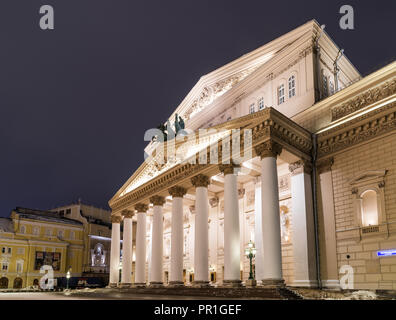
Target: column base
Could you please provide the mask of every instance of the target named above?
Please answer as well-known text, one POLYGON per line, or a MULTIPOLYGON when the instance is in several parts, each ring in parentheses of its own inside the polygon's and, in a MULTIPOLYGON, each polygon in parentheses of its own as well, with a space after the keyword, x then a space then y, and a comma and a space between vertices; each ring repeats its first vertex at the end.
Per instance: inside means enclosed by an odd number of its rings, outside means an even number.
POLYGON ((133 283, 122 283, 118 286, 121 288, 131 288, 132 284, 133 283))
POLYGON ((149 287, 152 288, 163 288, 163 282, 150 282, 150 283, 149 287))
POLYGON ((118 283, 109 283, 108 287, 111 288, 117 288, 118 287, 118 283))
POLYGON ((290 285, 293 287, 298 287, 313 288, 317 288, 318 286, 318 281, 316 280, 294 280, 292 284, 290 285))
POLYGON ((170 281, 168 287, 184 287, 184 282, 180 281, 170 281))
POLYGON ((223 280, 223 286, 226 287, 241 287, 242 285, 242 281, 240 280, 223 280))
POLYGON ((265 287, 270 288, 285 287, 285 283, 283 279, 263 279, 262 282, 262 286, 265 287))
POLYGON ((254 279, 247 279, 245 283, 246 287, 255 287, 257 285, 257 281, 254 279))
POLYGON ((210 287, 211 286, 209 282, 210 281, 194 281, 193 283, 193 287, 203 288, 208 287, 210 287))
POLYGON ((146 283, 135 283, 134 286, 136 288, 142 288, 146 287, 146 283))
POLYGON ((339 280, 321 280, 322 286, 324 288, 334 290, 340 291, 341 289, 340 285, 339 280))

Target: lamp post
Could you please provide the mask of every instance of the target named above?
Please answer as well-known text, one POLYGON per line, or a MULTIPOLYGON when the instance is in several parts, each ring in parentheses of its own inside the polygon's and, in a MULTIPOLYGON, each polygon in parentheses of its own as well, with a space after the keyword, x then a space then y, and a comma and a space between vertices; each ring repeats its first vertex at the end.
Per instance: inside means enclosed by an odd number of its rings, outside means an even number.
POLYGON ((69 280, 71 276, 70 271, 71 270, 68 270, 66 276, 67 282, 67 286, 66 288, 68 291, 69 287, 69 280))
POLYGON ((122 261, 120 261, 119 266, 119 283, 121 283, 121 279, 122 267, 122 261))
POLYGON ((254 247, 254 243, 250 240, 245 250, 245 253, 250 262, 250 268, 249 277, 247 283, 248 286, 255 286, 256 284, 256 280, 254 279, 253 270, 252 260, 255 256, 256 252, 256 248, 254 247))

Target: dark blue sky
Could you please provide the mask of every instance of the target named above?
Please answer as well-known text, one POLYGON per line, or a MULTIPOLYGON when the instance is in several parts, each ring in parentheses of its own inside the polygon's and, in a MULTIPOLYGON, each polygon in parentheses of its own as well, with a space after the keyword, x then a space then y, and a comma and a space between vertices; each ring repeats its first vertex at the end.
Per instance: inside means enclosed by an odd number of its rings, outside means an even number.
POLYGON ((327 31, 363 75, 373 71, 395 58, 396 44, 394 40, 396 1, 329 1, 177 0, 66 0, 0 0, 0 216, 8 216, 12 208, 18 206, 46 209, 82 198, 83 202, 105 207, 112 196, 143 160, 143 135, 145 130, 156 126, 167 118, 201 76, 314 18, 326 26, 327 31), (39 7, 44 4, 53 5, 55 12, 55 31, 42 31, 39 27, 39 7), (339 8, 344 4, 351 4, 355 10, 355 31, 344 31, 339 28, 339 8))

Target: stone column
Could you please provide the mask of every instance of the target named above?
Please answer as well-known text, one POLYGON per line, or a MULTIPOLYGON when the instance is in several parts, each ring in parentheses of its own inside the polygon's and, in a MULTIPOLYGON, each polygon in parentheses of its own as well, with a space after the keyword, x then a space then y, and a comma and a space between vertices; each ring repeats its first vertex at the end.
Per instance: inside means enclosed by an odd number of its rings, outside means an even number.
POLYGON ((136 245, 136 250, 135 273, 135 286, 146 286, 146 278, 145 274, 146 266, 146 213, 148 209, 148 205, 141 203, 135 205, 135 209, 137 212, 137 222, 136 245))
POLYGON ((151 275, 150 284, 152 287, 163 286, 163 216, 162 207, 165 202, 164 197, 158 196, 154 196, 150 198, 150 202, 154 205, 153 210, 153 224, 152 231, 151 266, 151 275))
POLYGON ((179 186, 175 186, 169 189, 169 193, 172 197, 172 206, 171 229, 171 250, 170 273, 170 280, 169 284, 172 286, 184 286, 183 277, 183 244, 184 238, 183 215, 183 197, 186 193, 186 189, 179 186))
POLYGON ((263 270, 264 266, 263 253, 263 244, 262 221, 262 213, 261 206, 262 208, 261 193, 261 178, 257 177, 255 180, 255 240, 254 238, 256 251, 255 262, 255 269, 256 279, 260 280, 263 279, 263 270))
POLYGON ((333 158, 328 158, 317 162, 317 171, 319 175, 320 185, 320 192, 318 202, 322 204, 318 211, 321 229, 321 235, 322 245, 320 246, 321 258, 321 283, 323 287, 335 289, 340 289, 340 284, 338 278, 338 270, 337 261, 336 244, 335 221, 335 216, 334 201, 333 188, 331 167, 333 163, 333 158))
POLYGON ((209 184, 209 177, 199 174, 191 179, 192 184, 196 187, 195 218, 194 260, 194 284, 197 286, 209 286, 209 276, 208 253, 208 214, 209 210, 208 197, 208 192, 207 188, 209 184))
POLYGON ((289 165, 289 169, 292 174, 291 181, 292 205, 292 217, 293 225, 292 225, 295 278, 293 285, 303 287, 317 287, 316 257, 314 220, 312 192, 311 175, 312 168, 310 163, 301 160, 289 165))
POLYGON ((117 287, 119 280, 119 275, 120 253, 120 224, 122 220, 122 216, 111 215, 112 229, 111 243, 110 262, 110 272, 109 287, 117 287))
POLYGON ((314 220, 311 175, 312 168, 311 164, 306 161, 301 160, 289 165, 289 169, 292 174, 291 179, 292 209, 292 229, 293 245, 294 267, 294 286, 303 287, 317 287, 316 257, 314 220))
POLYGON ((238 185, 237 187, 237 176, 234 171, 237 167, 231 164, 223 164, 218 167, 224 174, 225 178, 224 193, 224 280, 223 282, 225 286, 241 286, 240 273, 240 265, 241 261, 240 252, 240 237, 239 214, 238 185))
POLYGON ((122 210, 122 216, 124 217, 123 224, 124 222, 123 233, 123 249, 122 266, 121 283, 121 287, 130 287, 132 283, 132 258, 133 254, 132 239, 132 219, 134 212, 130 210, 122 210))
POLYGON ((272 141, 267 141, 255 147, 256 152, 261 158, 261 199, 262 208, 261 217, 263 240, 263 259, 264 263, 262 284, 266 286, 277 286, 284 285, 282 273, 281 237, 280 230, 280 219, 278 181, 276 160, 282 149, 280 145, 272 141))

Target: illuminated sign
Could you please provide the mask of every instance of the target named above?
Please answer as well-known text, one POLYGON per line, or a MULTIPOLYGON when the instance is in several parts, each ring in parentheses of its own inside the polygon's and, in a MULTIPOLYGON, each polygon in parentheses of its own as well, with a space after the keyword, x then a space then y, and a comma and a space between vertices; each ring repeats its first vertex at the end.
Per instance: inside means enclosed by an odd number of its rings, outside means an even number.
POLYGON ((377 251, 377 255, 378 257, 395 256, 396 254, 396 249, 393 249, 389 250, 385 250, 377 251))

